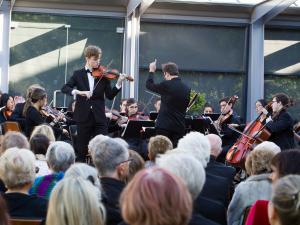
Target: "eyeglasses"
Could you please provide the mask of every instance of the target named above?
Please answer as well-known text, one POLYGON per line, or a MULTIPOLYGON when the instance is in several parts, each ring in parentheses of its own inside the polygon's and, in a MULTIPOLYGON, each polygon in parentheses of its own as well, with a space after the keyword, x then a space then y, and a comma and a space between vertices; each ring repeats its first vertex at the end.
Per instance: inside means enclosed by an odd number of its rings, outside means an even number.
POLYGON ((130 162, 134 159, 130 158, 129 159, 121 162, 116 165, 118 165, 128 162, 130 162))

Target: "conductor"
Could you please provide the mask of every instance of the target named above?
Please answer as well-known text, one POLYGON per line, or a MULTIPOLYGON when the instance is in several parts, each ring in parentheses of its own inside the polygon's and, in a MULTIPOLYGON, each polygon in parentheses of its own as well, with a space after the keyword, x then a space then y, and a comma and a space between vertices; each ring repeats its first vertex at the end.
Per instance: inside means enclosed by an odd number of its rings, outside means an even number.
POLYGON ((162 65, 162 69, 164 78, 164 81, 157 83, 154 82, 154 74, 156 70, 156 58, 155 61, 149 64, 149 74, 148 78, 146 82, 146 88, 153 92, 157 93, 161 95, 161 105, 156 122, 155 126, 157 135, 163 135, 168 137, 172 142, 174 147, 176 147, 179 139, 185 134, 185 118, 186 110, 188 106, 190 97, 190 89, 187 85, 183 83, 179 75, 178 67, 175 63, 169 62, 162 65))

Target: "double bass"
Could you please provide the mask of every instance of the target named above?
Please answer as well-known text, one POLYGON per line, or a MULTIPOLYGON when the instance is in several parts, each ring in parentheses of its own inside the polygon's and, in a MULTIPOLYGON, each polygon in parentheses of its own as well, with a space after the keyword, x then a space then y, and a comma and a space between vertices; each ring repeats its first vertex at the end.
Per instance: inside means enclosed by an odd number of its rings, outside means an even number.
MULTIPOLYGON (((253 121, 246 126, 241 136, 236 142, 229 150, 226 155, 226 160, 229 164, 243 168, 244 168, 244 165, 246 158, 256 145, 264 141, 268 140, 271 135, 271 133, 265 128, 265 124, 263 124, 263 120, 265 119, 265 115, 263 113, 259 113, 261 114, 253 121)), ((265 107, 269 109, 271 106, 272 102, 265 107)))

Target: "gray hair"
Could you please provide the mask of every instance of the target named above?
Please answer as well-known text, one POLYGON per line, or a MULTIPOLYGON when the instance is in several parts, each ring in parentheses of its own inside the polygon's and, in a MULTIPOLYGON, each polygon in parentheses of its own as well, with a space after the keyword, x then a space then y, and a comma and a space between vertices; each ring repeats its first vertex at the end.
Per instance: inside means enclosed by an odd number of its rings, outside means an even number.
POLYGON ((2 141, 0 155, 4 153, 7 149, 16 147, 21 149, 22 148, 27 149, 31 148, 29 147, 29 143, 27 139, 22 133, 13 131, 8 131, 4 136, 2 141))
POLYGON ((61 172, 59 171, 65 172, 75 161, 75 153, 73 147, 69 144, 65 142, 61 141, 57 141, 50 144, 47 150, 46 157, 46 159, 48 163, 50 168, 55 172, 61 172))
POLYGON ((279 179, 275 184, 272 194, 272 198, 271 200, 275 208, 278 215, 280 221, 282 225, 293 224, 300 224, 300 175, 289 175, 279 179))
POLYGON ((173 154, 159 155, 161 156, 156 159, 156 164, 160 167, 165 169, 183 179, 187 186, 194 200, 197 198, 201 191, 204 185, 205 181, 205 172, 202 164, 196 159, 193 156, 189 155, 185 155, 182 153, 176 153, 178 154, 173 154))
POLYGON ((267 141, 265 141, 261 143, 256 146, 253 150, 253 151, 258 150, 267 150, 272 151, 276 154, 280 152, 281 152, 281 151, 280 147, 273 142, 267 141))
POLYGON ((93 155, 93 153, 97 148, 100 143, 105 140, 109 139, 110 137, 100 134, 91 139, 88 145, 88 150, 91 155, 93 155))
POLYGON ((116 167, 122 162, 128 160, 129 156, 129 154, 128 149, 124 147, 124 146, 113 139, 109 137, 109 139, 104 140, 99 143, 98 144, 93 146, 92 153, 92 160, 101 176, 108 176, 115 171, 116 167))
POLYGON ((4 153, 0 158, 0 177, 3 181, 8 189, 20 187, 23 187, 28 184, 33 184, 35 177, 35 156, 30 150, 26 149, 20 149, 15 147, 13 148, 7 149, 4 153))
POLYGON ((211 155, 216 156, 214 157, 218 157, 222 151, 222 140, 218 135, 214 134, 209 134, 205 136, 208 138, 208 139, 210 143, 211 147, 211 155))
POLYGON ((98 177, 98 173, 96 169, 84 163, 76 163, 72 165, 71 165, 69 169, 66 172, 64 178, 68 178, 73 177, 71 178, 81 177, 86 180, 88 180, 92 182, 95 186, 99 188, 101 187, 99 178, 98 177))
POLYGON ((187 134, 184 137, 179 140, 177 148, 193 156, 201 162, 204 168, 206 167, 210 159, 210 151, 211 147, 208 138, 201 133, 197 132, 191 132, 187 134))

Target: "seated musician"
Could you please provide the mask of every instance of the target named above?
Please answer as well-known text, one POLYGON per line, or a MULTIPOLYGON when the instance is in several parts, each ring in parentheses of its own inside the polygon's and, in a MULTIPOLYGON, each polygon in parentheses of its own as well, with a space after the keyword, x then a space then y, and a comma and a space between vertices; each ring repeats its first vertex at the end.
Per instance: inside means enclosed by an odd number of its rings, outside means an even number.
POLYGON ((131 98, 127 100, 126 109, 126 115, 128 118, 128 120, 148 120, 148 117, 143 115, 143 113, 139 112, 138 111, 138 104, 136 100, 132 98, 131 98))
POLYGON ((47 103, 47 95, 45 90, 41 88, 35 88, 32 93, 31 96, 31 104, 26 108, 24 107, 25 112, 26 112, 25 116, 26 122, 26 136, 29 137, 35 126, 37 126, 44 123, 50 122, 49 124, 53 127, 56 136, 65 136, 69 135, 67 130, 56 127, 54 127, 55 123, 55 119, 49 117, 52 117, 42 110, 43 108, 47 103), (49 120, 52 120, 51 123, 49 120))
POLYGON ((161 102, 161 98, 157 98, 154 104, 154 105, 156 112, 159 112, 160 110, 161 102))
POLYGON ((269 141, 271 141, 278 145, 281 149, 282 150, 290 149, 294 148, 294 138, 293 125, 294 121, 290 114, 287 112, 287 108, 291 105, 290 99, 286 94, 282 93, 278 93, 273 96, 272 103, 272 109, 273 111, 272 120, 270 121, 266 124, 266 128, 271 132, 271 137, 270 135, 269 141))
POLYGON ((120 113, 125 115, 126 113, 126 111, 127 99, 123 98, 125 99, 121 99, 120 104, 120 113))
POLYGON ((233 110, 233 104, 229 102, 229 97, 224 97, 226 98, 222 98, 219 102, 220 108, 220 110, 224 119, 222 119, 219 126, 220 126, 222 138, 222 152, 219 157, 219 160, 223 161, 229 148, 233 145, 239 136, 239 133, 238 133, 230 128, 229 126, 238 127, 240 124, 240 118, 233 110))
POLYGON ((1 107, 2 107, 0 111, 0 123, 11 120, 11 118, 10 120, 14 107, 14 102, 13 97, 7 94, 2 94, 0 102, 1 107))
POLYGON ((203 114, 209 114, 214 113, 214 109, 213 109, 212 105, 208 104, 210 103, 205 103, 204 107, 203 114))

